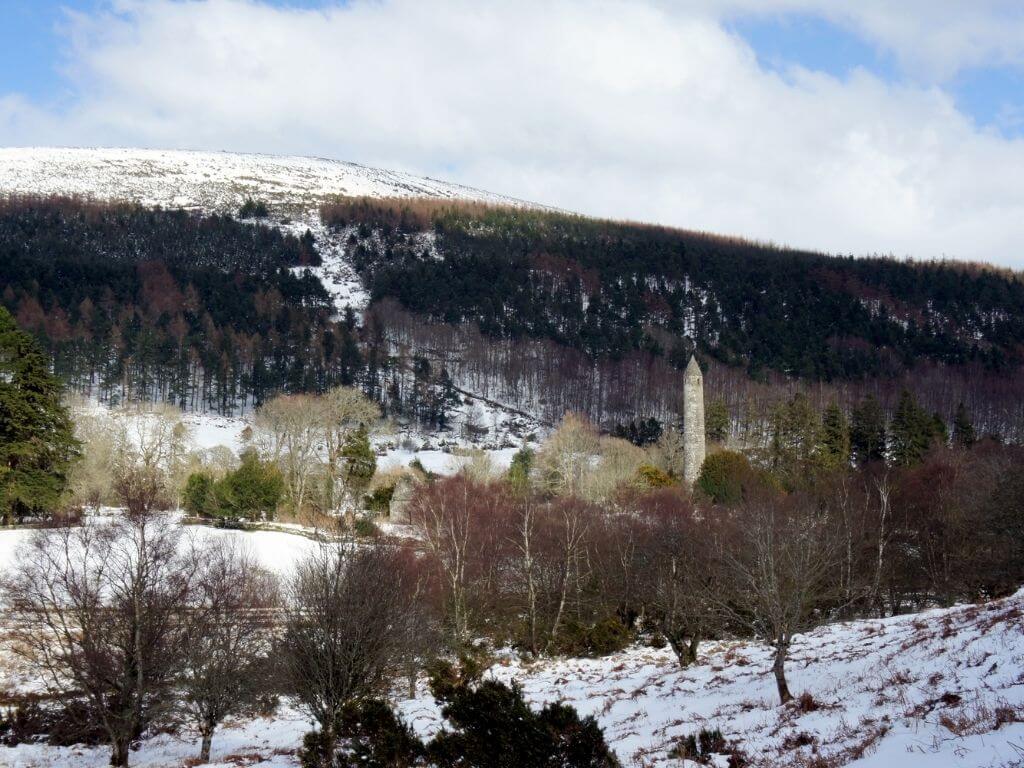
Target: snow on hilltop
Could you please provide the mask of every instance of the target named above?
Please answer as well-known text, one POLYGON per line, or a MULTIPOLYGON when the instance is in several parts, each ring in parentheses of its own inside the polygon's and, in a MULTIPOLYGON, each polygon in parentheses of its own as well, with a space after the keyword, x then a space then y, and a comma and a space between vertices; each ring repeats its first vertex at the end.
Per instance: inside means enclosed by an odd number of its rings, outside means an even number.
POLYGON ((365 167, 352 163, 318 158, 213 152, 111 148, 0 148, 0 194, 55 194, 84 196, 104 200, 129 200, 145 205, 190 208, 221 212, 235 211, 246 196, 258 197, 273 206, 307 213, 331 196, 418 196, 467 199, 524 206, 522 201, 455 184, 403 173, 365 167))

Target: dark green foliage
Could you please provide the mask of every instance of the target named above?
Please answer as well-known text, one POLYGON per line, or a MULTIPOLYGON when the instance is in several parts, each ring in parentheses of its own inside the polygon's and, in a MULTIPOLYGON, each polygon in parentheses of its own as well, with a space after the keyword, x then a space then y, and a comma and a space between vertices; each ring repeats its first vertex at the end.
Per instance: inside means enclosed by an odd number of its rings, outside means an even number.
POLYGON ((246 518, 272 517, 283 496, 285 484, 279 469, 271 463, 261 461, 255 450, 247 450, 242 454, 240 466, 215 482, 208 473, 202 472, 191 474, 186 484, 184 499, 185 510, 192 514, 205 517, 215 517, 231 520, 246 518))
POLYGON ((655 418, 651 418, 635 420, 625 424, 617 424, 611 431, 612 436, 624 439, 638 446, 643 446, 657 442, 662 433, 662 424, 655 418))
POLYGON ((13 522, 32 516, 46 516, 56 509, 67 486, 67 474, 79 448, 66 408, 61 402, 62 384, 50 371, 49 360, 39 345, 31 336, 19 330, 10 314, 0 306, 0 521, 13 522))
POLYGON ((884 460, 886 452, 886 424, 885 415, 880 403, 874 396, 869 396, 853 409, 850 429, 851 451, 857 463, 861 465, 866 463, 884 460))
POLYGON ((267 204, 260 200, 256 200, 248 196, 239 210, 238 214, 240 219, 263 218, 269 217, 269 210, 267 204))
MULTIPOLYGON (((681 348, 693 343, 724 362, 745 367, 754 374, 767 368, 818 379, 892 374, 916 360, 927 359, 953 364, 976 361, 993 369, 1019 365, 1021 356, 1015 340, 1024 337, 1024 282, 992 271, 968 271, 945 265, 909 264, 892 260, 831 257, 690 232, 596 220, 556 213, 446 204, 411 206, 405 202, 358 200, 325 207, 324 220, 339 227, 360 225, 352 248, 357 268, 368 282, 373 298, 393 297, 409 309, 446 322, 475 322, 489 336, 548 338, 595 356, 620 357, 631 351, 681 348), (411 235, 432 229, 445 259, 434 259, 411 235), (921 322, 918 311, 925 307, 948 322, 921 322), (384 240, 380 248, 370 242, 371 232, 384 240), (647 330, 658 330, 657 343, 647 330)), ((685 364, 685 354, 669 356, 685 364)))
POLYGON ((899 466, 908 466, 919 463, 930 448, 937 444, 945 444, 945 425, 941 418, 936 415, 931 415, 919 406, 913 394, 905 389, 901 394, 890 427, 892 439, 891 454, 892 462, 899 466))
POLYGON ((712 454, 706 458, 696 483, 697 487, 715 503, 726 505, 736 505, 743 500, 746 492, 750 490, 757 481, 757 474, 744 454, 734 451, 722 451, 712 454))
POLYGON ((527 705, 518 686, 480 679, 480 668, 465 659, 459 668, 445 661, 437 662, 431 674, 431 691, 441 705, 447 728, 425 745, 397 718, 388 703, 371 699, 355 701, 346 706, 335 728, 338 743, 333 755, 328 754, 329 742, 320 731, 307 733, 299 757, 304 768, 411 768, 430 765, 434 768, 616 768, 620 766, 593 717, 581 718, 573 707, 551 703, 536 713, 527 705))
POLYGON ((602 733, 593 717, 581 718, 573 708, 559 704, 546 705, 538 714, 528 707, 517 685, 510 687, 493 680, 452 684, 450 676, 432 681, 432 693, 443 705, 442 711, 450 729, 439 734, 426 748, 430 762, 442 768, 510 768, 521 766, 536 768, 615 768, 619 763, 607 746, 602 733))
POLYGON ((953 425, 953 437, 956 444, 962 448, 970 448, 976 441, 976 436, 974 427, 969 413, 963 401, 959 402, 955 413, 953 425))
POLYGON ((361 362, 352 338, 354 331, 342 323, 332 323, 332 301, 318 278, 289 268, 320 263, 310 243, 263 225, 244 224, 225 217, 70 201, 0 200, 0 301, 17 316, 24 329, 42 338, 53 356, 56 373, 74 388, 92 382, 101 397, 167 392, 175 403, 186 406, 196 397, 197 405, 230 413, 241 396, 248 394, 257 404, 279 390, 317 390, 350 382, 361 362))
POLYGON ((372 479, 376 471, 376 456, 369 441, 368 432, 364 425, 360 427, 347 436, 341 450, 341 456, 344 461, 344 478, 347 487, 354 498, 359 499, 372 479))
POLYGON ((240 467, 229 473, 215 485, 217 512, 220 516, 229 518, 256 517, 264 514, 272 518, 284 492, 284 480, 278 468, 271 463, 261 461, 255 451, 249 450, 242 454, 240 467))
POLYGON ((376 699, 353 701, 345 707, 336 726, 337 741, 333 750, 320 731, 310 731, 305 736, 299 753, 300 763, 304 768, 402 768, 424 765, 425 748, 408 727, 401 723, 387 703, 376 699))
POLYGON ((528 488, 529 484, 530 474, 534 460, 534 451, 527 446, 523 446, 513 456, 507 475, 508 480, 511 486, 518 491, 522 491, 528 488))
POLYGON ((380 531, 376 524, 371 519, 364 517, 358 517, 354 523, 353 529, 356 535, 365 538, 373 538, 380 535, 380 531))
POLYGON ((591 624, 581 623, 573 621, 567 622, 556 639, 556 645, 559 652, 571 656, 601 657, 620 651, 629 645, 633 639, 633 633, 617 617, 610 617, 591 624))
POLYGON ((728 435, 730 424, 730 416, 726 405, 724 401, 719 398, 710 402, 706 410, 705 419, 705 431, 707 439, 716 442, 723 442, 728 435))
POLYGON ((822 417, 822 424, 820 454, 820 463, 824 469, 831 471, 845 468, 849 465, 851 450, 851 441, 850 428, 845 414, 836 402, 832 402, 825 410, 822 417))
POLYGON ((206 472, 198 472, 190 475, 186 483, 183 498, 183 508, 191 515, 202 517, 211 517, 217 514, 217 503, 215 493, 215 481, 212 475, 206 472))
POLYGON ((390 511, 390 505, 396 486, 392 484, 378 487, 371 493, 364 496, 364 505, 367 510, 373 513, 383 516, 387 516, 390 511))
POLYGON ((697 735, 691 734, 680 739, 676 745, 669 753, 670 758, 682 760, 688 760, 707 765, 714 756, 727 754, 731 751, 719 729, 702 729, 697 735))

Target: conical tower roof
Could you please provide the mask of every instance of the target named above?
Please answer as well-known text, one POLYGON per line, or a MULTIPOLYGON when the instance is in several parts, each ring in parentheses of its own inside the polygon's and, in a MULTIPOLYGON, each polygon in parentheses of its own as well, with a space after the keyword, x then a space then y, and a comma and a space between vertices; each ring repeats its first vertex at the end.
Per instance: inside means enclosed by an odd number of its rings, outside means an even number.
POLYGON ((692 355, 685 370, 685 375, 688 377, 702 377, 702 373, 694 355, 692 355))

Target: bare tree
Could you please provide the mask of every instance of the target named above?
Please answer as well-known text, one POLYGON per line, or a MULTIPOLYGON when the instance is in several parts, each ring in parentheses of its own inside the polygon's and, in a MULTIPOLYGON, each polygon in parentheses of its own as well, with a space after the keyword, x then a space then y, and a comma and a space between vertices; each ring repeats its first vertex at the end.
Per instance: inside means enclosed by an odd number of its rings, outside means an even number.
POLYGON ((187 633, 184 639, 184 655, 179 681, 184 694, 184 707, 195 723, 201 735, 200 761, 209 762, 212 739, 215 730, 225 717, 248 710, 266 689, 266 658, 271 649, 278 602, 278 587, 276 577, 258 564, 250 553, 233 544, 219 543, 192 550, 195 578, 188 614, 187 633))
POLYGON ((339 718, 346 703, 379 690, 388 681, 390 674, 401 670, 413 651, 421 625, 418 584, 410 553, 385 545, 355 547, 326 545, 299 564, 289 587, 287 612, 281 650, 291 689, 300 703, 319 725, 326 754, 324 768, 329 766, 339 718))
POLYGON ((674 488, 644 494, 634 502, 642 525, 638 544, 640 565, 641 599, 645 604, 649 619, 668 642, 683 668, 696 662, 699 645, 712 629, 716 612, 707 595, 716 587, 710 556, 710 543, 713 537, 714 520, 699 519, 687 497, 674 488))
POLYGON ((328 420, 323 400, 312 395, 281 395, 266 403, 257 411, 254 422, 258 436, 257 441, 262 451, 280 466, 285 475, 289 498, 295 511, 301 510, 306 502, 312 478, 320 463, 319 455, 323 445, 323 429, 328 420))
POLYGON ((7 584, 15 618, 16 647, 38 669, 54 696, 66 699, 80 697, 91 723, 103 726, 112 747, 110 765, 127 766, 130 744, 139 737, 146 726, 171 704, 173 677, 181 658, 183 627, 180 617, 193 579, 189 561, 180 554, 178 528, 172 521, 152 516, 139 516, 38 533, 19 560, 7 584))
POLYGON ((568 495, 579 495, 582 491, 585 475, 597 458, 600 446, 597 429, 583 417, 573 413, 567 413, 557 430, 550 436, 537 455, 537 465, 542 483, 547 490, 568 495))
POLYGON ((810 497, 794 495, 786 499, 761 499, 738 511, 736 523, 727 534, 719 537, 717 559, 722 570, 723 588, 711 590, 709 594, 726 618, 736 625, 744 626, 774 649, 773 671, 781 701, 784 705, 793 698, 785 676, 785 663, 793 638, 821 623, 827 616, 826 611, 836 605, 836 572, 841 560, 835 520, 810 497))

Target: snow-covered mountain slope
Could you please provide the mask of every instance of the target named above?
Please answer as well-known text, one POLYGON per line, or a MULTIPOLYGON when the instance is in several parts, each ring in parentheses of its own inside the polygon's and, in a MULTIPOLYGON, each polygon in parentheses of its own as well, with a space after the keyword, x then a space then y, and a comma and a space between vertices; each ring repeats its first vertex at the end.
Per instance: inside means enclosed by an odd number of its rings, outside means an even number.
MULTIPOLYGON (((681 737, 707 729, 720 729, 726 740, 745 755, 747 768, 1010 768, 1024 761, 1024 590, 1009 599, 885 619, 831 625, 796 639, 789 667, 790 685, 803 699, 785 707, 778 706, 768 649, 749 642, 705 643, 698 665, 681 671, 669 651, 637 647, 600 659, 543 660, 532 664, 509 657, 488 672, 501 680, 518 680, 532 705, 559 699, 596 718, 625 768, 697 768, 697 764, 668 756, 681 737)), ((287 702, 271 717, 231 721, 214 738, 213 765, 298 766, 295 753, 309 722, 287 702)), ((102 747, 59 748, 27 743, 13 749, 0 747, 0 765, 40 768, 105 765, 110 752, 102 747)), ((142 768, 166 768, 183 764, 198 751, 198 735, 187 728, 143 740, 131 763, 142 768)), ((422 680, 416 698, 396 700, 402 717, 423 737, 435 733, 442 723, 438 708, 422 680)), ((32 687, 3 644, 0 630, 0 693, 32 687)), ((708 764, 723 768, 729 763, 722 755, 708 764)))
POLYGON ((106 200, 125 200, 168 207, 197 208, 209 211, 235 211, 247 195, 260 198, 276 209, 299 215, 314 210, 322 200, 335 196, 418 196, 467 199, 524 206, 525 202, 448 182, 327 159, 234 153, 116 148, 0 148, 0 194, 46 194, 77 195, 106 200))

